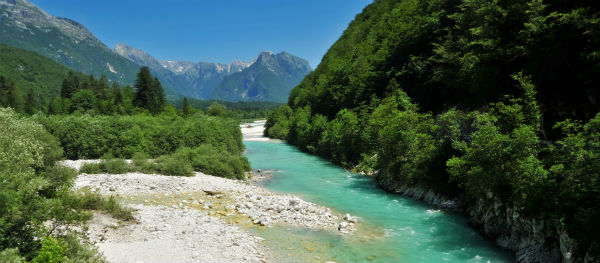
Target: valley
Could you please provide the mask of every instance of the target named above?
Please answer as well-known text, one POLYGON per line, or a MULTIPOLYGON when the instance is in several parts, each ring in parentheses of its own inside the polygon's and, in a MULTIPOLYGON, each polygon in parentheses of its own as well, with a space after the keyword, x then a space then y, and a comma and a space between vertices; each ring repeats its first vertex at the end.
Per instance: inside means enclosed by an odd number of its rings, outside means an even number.
POLYGON ((94 262, 521 262, 593 263, 600 258, 600 8, 587 1, 381 0, 319 1, 194 2, 130 1, 0 0, 0 262, 94 262))

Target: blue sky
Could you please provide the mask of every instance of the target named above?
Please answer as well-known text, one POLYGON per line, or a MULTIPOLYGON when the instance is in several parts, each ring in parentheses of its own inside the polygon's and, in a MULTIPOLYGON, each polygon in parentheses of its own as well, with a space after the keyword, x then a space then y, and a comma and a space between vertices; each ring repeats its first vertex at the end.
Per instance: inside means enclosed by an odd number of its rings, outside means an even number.
POLYGON ((216 62, 227 63, 237 59, 248 61, 255 57, 260 51, 269 50, 275 52, 285 51, 307 59, 313 68, 317 66, 325 52, 339 37, 348 24, 371 0, 215 0, 211 1, 189 0, 106 0, 99 1, 65 0, 30 0, 51 15, 70 18, 82 24, 110 48, 114 48, 116 43, 124 43, 143 50, 160 59, 216 62))

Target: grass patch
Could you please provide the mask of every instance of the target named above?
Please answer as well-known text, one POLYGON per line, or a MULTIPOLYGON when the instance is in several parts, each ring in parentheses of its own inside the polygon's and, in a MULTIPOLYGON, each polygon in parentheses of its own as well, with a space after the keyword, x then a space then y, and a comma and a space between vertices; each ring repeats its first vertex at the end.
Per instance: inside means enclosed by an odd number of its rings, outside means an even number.
POLYGON ((71 199, 72 207, 80 209, 90 210, 101 211, 105 212, 113 217, 113 218, 118 219, 125 221, 134 221, 135 219, 132 213, 133 210, 128 208, 123 207, 113 196, 107 197, 101 195, 97 193, 90 192, 89 190, 81 190, 73 194, 73 198, 71 199))

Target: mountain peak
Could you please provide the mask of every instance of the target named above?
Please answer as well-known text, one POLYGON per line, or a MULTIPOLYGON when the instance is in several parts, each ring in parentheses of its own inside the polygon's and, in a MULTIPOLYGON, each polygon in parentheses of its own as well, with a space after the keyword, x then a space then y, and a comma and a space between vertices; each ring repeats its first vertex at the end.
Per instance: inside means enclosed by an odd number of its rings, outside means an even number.
POLYGON ((274 54, 274 52, 270 51, 261 51, 259 54, 259 56, 267 55, 269 56, 273 56, 274 54))
POLYGON ((162 63, 150 55, 146 52, 140 49, 135 48, 126 44, 121 43, 117 43, 114 48, 114 52, 131 61, 139 65, 144 65, 153 68, 158 68, 163 67, 162 63))

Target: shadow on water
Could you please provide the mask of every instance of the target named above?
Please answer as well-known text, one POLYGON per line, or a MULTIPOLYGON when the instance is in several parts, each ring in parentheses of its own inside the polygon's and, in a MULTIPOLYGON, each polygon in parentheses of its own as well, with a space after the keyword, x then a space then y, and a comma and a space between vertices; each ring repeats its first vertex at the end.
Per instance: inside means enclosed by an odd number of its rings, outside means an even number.
POLYGON ((466 217, 456 213, 437 210, 420 201, 398 195, 388 193, 379 188, 374 179, 348 172, 320 158, 303 153, 285 143, 261 142, 245 142, 248 150, 247 155, 254 169, 272 170, 276 171, 273 178, 261 183, 267 188, 273 191, 298 195, 306 200, 326 206, 343 213, 348 213, 359 217, 359 230, 352 235, 342 235, 320 231, 309 231, 299 228, 274 228, 265 230, 258 235, 266 236, 268 245, 276 247, 280 254, 298 261, 318 261, 331 260, 341 262, 353 261, 398 262, 510 262, 515 260, 511 254, 497 247, 493 243, 483 239, 469 226, 466 217), (306 244, 305 248, 294 248, 293 242, 306 244))

